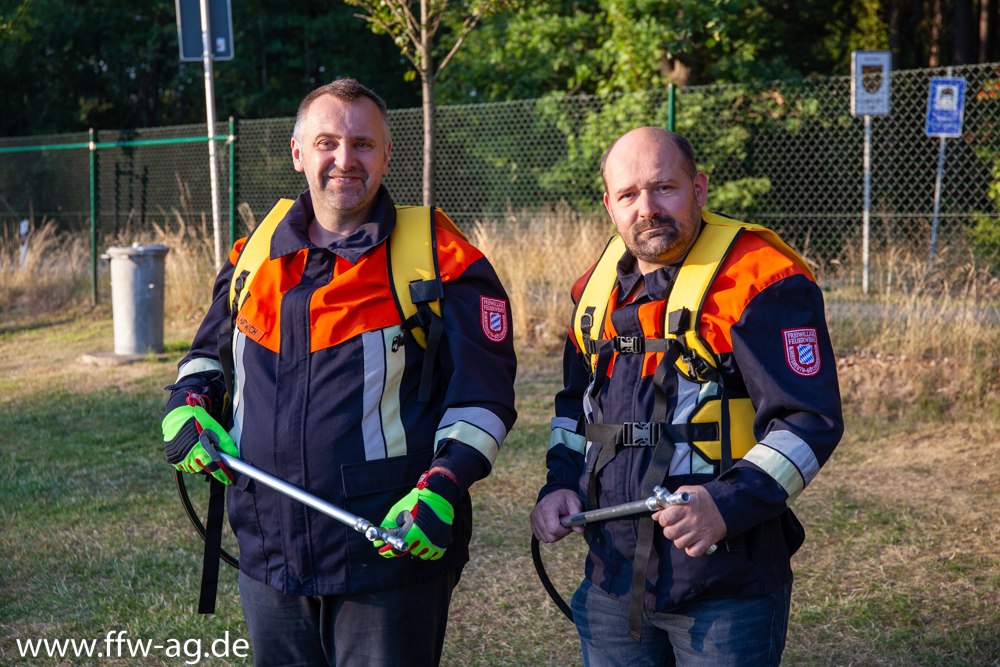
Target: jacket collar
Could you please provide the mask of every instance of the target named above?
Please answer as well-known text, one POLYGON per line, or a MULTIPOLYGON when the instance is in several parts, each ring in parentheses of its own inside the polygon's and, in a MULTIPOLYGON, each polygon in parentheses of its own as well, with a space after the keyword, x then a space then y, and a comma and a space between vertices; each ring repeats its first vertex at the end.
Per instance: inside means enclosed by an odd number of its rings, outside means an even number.
MULTIPOLYGON (((326 249, 353 264, 357 263, 361 256, 388 238, 395 226, 396 218, 396 211, 385 185, 380 185, 376 198, 375 207, 368 221, 362 224, 352 235, 334 242, 326 249)), ((272 235, 271 241, 270 256, 272 260, 292 254, 304 249, 316 248, 309 238, 308 231, 309 225, 315 217, 310 191, 307 190, 300 194, 272 235)))
MULTIPOLYGON (((632 291, 640 279, 645 279, 642 291, 635 296, 634 302, 645 296, 652 301, 666 300, 680 269, 686 259, 687 254, 677 262, 657 269, 644 276, 639 269, 634 256, 627 250, 616 265, 619 287, 617 303, 621 304, 632 291)), ((706 223, 702 222, 699 232, 704 228, 706 223)))

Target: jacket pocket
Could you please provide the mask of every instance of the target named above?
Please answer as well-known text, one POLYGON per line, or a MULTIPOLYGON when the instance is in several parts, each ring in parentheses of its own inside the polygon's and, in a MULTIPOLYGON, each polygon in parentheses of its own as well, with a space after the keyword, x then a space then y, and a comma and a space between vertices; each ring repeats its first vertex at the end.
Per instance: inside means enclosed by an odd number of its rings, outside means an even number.
POLYGON ((428 450, 403 456, 346 464, 341 466, 346 505, 350 511, 373 522, 380 522, 392 505, 417 483, 420 475, 428 469, 433 457, 433 452, 428 450))

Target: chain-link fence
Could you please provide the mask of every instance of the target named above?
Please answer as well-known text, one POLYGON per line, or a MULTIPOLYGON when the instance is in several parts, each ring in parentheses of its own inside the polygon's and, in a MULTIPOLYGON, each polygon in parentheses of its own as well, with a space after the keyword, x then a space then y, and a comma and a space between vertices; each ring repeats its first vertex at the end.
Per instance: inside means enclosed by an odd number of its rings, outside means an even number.
MULTIPOLYGON (((675 107, 676 130, 691 139, 699 165, 710 175, 710 208, 774 228, 810 260, 832 297, 860 286, 863 121, 850 117, 848 77, 677 88, 675 107)), ((463 226, 478 220, 522 220, 558 210, 600 214, 599 157, 614 138, 639 124, 667 126, 671 107, 667 90, 622 95, 561 97, 500 103, 439 107, 435 178, 438 204, 463 226)), ((892 73, 892 115, 872 120, 871 220, 873 284, 876 290, 891 289, 893 264, 903 256, 925 263, 929 251, 939 142, 923 134, 929 81, 947 72, 927 69, 892 73)), ((938 250, 941 272, 971 265, 995 278, 1000 272, 1000 98, 1000 65, 956 67, 953 74, 968 79, 963 138, 948 140, 941 193, 938 250)), ((177 219, 211 224, 207 149, 203 142, 177 145, 109 148, 97 152, 98 237, 105 243, 125 242, 155 222, 177 219)), ((7 237, 20 217, 55 218, 66 229, 89 227, 88 150, 41 151, 0 154, 0 218, 7 237)), ((236 146, 237 235, 263 216, 277 197, 294 197, 306 187, 305 179, 292 168, 289 147, 293 118, 239 121, 236 146)), ((398 204, 420 204, 422 157, 422 111, 418 108, 389 112, 394 145, 386 184, 398 204)), ((100 142, 205 135, 203 124, 114 133, 99 131, 100 142)), ((86 134, 0 139, 0 147, 87 142, 86 134)), ((227 148, 220 150, 221 211, 226 219, 227 148)), ((216 134, 227 134, 225 123, 219 123, 216 134)))

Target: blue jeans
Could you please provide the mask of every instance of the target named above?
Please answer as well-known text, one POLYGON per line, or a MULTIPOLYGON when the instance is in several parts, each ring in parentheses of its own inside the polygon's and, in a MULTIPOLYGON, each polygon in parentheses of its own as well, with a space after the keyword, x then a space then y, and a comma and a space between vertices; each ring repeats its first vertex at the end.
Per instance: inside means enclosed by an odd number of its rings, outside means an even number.
POLYGON ((771 594, 746 599, 732 598, 693 602, 671 613, 645 612, 641 643, 628 637, 629 609, 585 579, 572 598, 571 606, 580 637, 585 667, 660 667, 769 667, 779 665, 787 630, 791 582, 771 594))
POLYGON ((239 580, 240 598, 251 639, 256 667, 314 667, 322 665, 341 667, 435 667, 440 661, 451 594, 461 570, 455 570, 433 579, 404 587, 369 593, 331 596, 289 596, 240 572, 239 580))

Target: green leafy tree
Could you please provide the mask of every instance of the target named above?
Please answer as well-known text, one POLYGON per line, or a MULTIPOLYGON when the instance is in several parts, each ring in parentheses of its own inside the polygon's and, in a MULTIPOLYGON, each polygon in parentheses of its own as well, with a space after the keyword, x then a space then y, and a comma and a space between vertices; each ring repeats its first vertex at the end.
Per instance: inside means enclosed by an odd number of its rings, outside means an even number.
POLYGON ((832 73, 837 66, 846 65, 847 44, 857 20, 853 12, 854 3, 877 4, 877 0, 809 0, 793 3, 776 0, 545 0, 534 2, 516 0, 505 10, 483 20, 483 25, 472 35, 439 86, 439 100, 455 103, 504 100, 555 94, 597 94, 657 89, 672 82, 684 85, 714 82, 746 82, 832 73))
POLYGON ((0 13, 0 43, 18 41, 24 41, 28 39, 27 27, 30 25, 30 19, 27 13, 27 8, 32 0, 22 0, 13 8, 9 10, 5 7, 3 13, 0 13))
MULTIPOLYGON (((67 0, 30 0, 9 11, 0 4, 0 24, 4 25, 0 67, 0 133, 10 136, 86 130, 90 125, 103 130, 205 122, 202 63, 180 63, 174 0, 91 0, 84 4, 67 0)), ((373 87, 394 107, 414 106, 419 98, 419 87, 403 80, 408 65, 392 45, 357 27, 349 7, 314 0, 232 0, 236 58, 215 65, 218 116, 267 117, 293 115, 299 102, 310 90, 338 77, 352 76, 373 87)))
POLYGON ((459 50, 466 39, 483 17, 501 5, 501 0, 419 0, 418 14, 413 13, 412 0, 344 0, 348 4, 362 8, 365 13, 354 15, 368 22, 373 32, 390 36, 400 51, 412 65, 415 71, 408 72, 408 79, 420 78, 422 99, 424 140, 423 153, 423 202, 426 207, 432 205, 434 198, 435 87, 437 78, 459 50), (446 18, 454 28, 446 54, 435 64, 435 37, 446 18))

